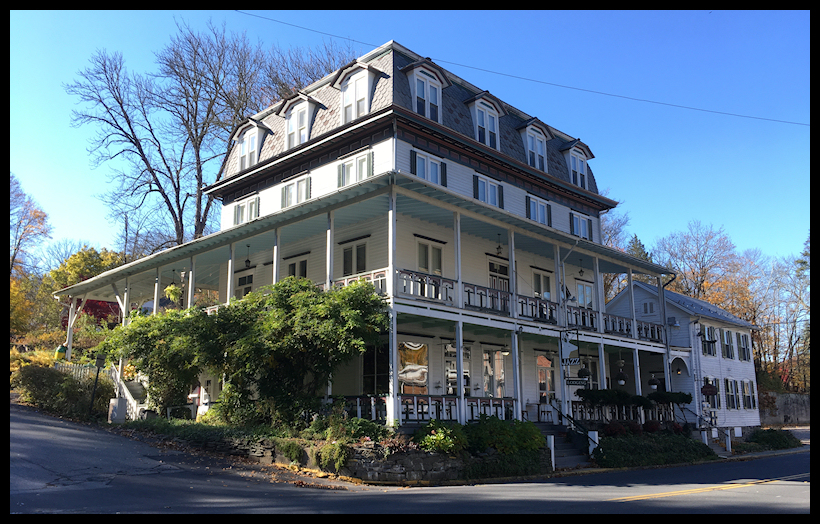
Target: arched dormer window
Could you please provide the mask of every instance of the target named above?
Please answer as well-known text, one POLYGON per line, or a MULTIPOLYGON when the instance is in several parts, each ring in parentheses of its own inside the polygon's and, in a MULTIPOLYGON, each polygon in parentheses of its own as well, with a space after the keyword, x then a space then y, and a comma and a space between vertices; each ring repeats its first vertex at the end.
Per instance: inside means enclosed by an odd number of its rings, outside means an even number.
POLYGON ((361 62, 353 61, 339 70, 330 84, 341 92, 341 124, 343 125, 369 113, 371 109, 372 95, 377 77, 383 73, 371 65, 361 62))
POLYGON ((314 114, 320 104, 318 101, 303 93, 300 92, 295 94, 284 102, 277 113, 281 117, 285 118, 286 122, 284 141, 285 150, 291 149, 306 142, 310 139, 310 132, 314 114))
POLYGON ((400 70, 407 75, 411 93, 411 109, 418 114, 438 123, 442 123, 442 111, 443 89, 452 85, 442 69, 428 59, 422 59, 406 66, 400 70))
POLYGON ((235 140, 237 144, 238 158, 238 165, 239 171, 249 168, 258 163, 261 149, 265 134, 270 131, 266 126, 250 118, 249 121, 237 130, 235 140))
POLYGON ((499 100, 485 91, 465 101, 469 105, 474 124, 475 139, 479 142, 495 150, 500 151, 499 119, 506 114, 499 100))
POLYGON ((536 118, 531 118, 523 123, 517 128, 521 134, 527 162, 530 166, 541 171, 547 172, 546 142, 554 137, 548 126, 536 118))

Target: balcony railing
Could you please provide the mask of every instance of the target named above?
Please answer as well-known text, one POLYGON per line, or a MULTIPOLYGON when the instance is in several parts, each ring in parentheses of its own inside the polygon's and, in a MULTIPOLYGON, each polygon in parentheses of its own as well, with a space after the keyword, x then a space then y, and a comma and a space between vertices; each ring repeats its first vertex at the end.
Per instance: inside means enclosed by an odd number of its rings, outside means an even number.
POLYGON ((372 283, 378 294, 387 294, 387 275, 388 273, 386 268, 385 268, 375 270, 347 276, 333 281, 333 287, 340 288, 363 279, 368 282, 372 283))
POLYGON ((553 324, 558 324, 558 319, 557 315, 558 309, 558 304, 544 299, 539 298, 527 297, 519 295, 517 298, 518 302, 518 312, 520 316, 530 318, 534 320, 545 322, 553 324))
POLYGON ((598 312, 591 309, 584 308, 573 306, 567 306, 567 323, 569 327, 575 327, 586 330, 597 331, 598 322, 597 318, 598 312))
POLYGON ((647 420, 657 420, 663 422, 675 422, 674 413, 672 404, 657 404, 649 408, 632 405, 598 405, 592 406, 582 401, 571 401, 571 414, 574 419, 581 421, 604 423, 612 421, 631 421, 643 423, 647 420))
POLYGON ((455 289, 457 285, 456 281, 439 276, 403 269, 398 270, 397 293, 415 297, 434 300, 449 304, 454 304, 455 289))
POLYGON ((505 315, 510 315, 510 292, 491 288, 474 284, 464 283, 463 286, 465 306, 467 307, 493 311, 505 315))

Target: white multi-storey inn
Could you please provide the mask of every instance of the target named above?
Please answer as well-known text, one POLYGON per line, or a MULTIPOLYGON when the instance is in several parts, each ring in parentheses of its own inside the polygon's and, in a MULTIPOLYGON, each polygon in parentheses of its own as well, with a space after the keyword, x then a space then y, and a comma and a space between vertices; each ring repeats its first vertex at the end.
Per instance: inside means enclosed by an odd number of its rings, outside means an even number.
MULTIPOLYGON (((388 301, 392 327, 384 342, 336 373, 327 393, 346 396, 358 415, 403 423, 430 417, 467 422, 482 414, 555 421, 558 414, 572 415, 578 387, 621 387, 634 394, 648 393, 653 374, 663 388, 676 384, 669 370, 681 368, 692 382, 691 348, 669 346, 664 324, 637 317, 633 293, 625 295, 631 305, 618 317, 605 308, 602 279, 604 273, 639 274, 653 278, 660 295, 671 271, 602 245, 600 217, 617 203, 600 195, 590 164, 594 157, 587 144, 506 103, 395 42, 391 41, 241 123, 233 134, 235 146, 225 159, 225 176, 205 191, 222 202, 221 231, 130 263, 59 292, 72 298, 72 317, 82 299, 117 300, 125 311, 152 297, 155 305, 163 287, 184 274, 184 305, 192 303, 195 289, 213 289, 223 303, 291 275, 308 278, 326 289, 363 278, 372 282, 388 301), (622 387, 613 379, 620 370, 628 375, 622 387), (581 367, 591 373, 579 379, 581 367)), ((220 383, 204 382, 212 399, 218 398, 220 383)))

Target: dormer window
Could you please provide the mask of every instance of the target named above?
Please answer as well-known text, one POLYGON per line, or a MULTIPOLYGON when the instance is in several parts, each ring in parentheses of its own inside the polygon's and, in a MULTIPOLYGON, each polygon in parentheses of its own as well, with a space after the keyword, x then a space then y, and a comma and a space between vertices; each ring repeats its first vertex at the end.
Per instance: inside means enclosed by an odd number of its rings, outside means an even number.
POLYGON ((483 102, 479 102, 476 108, 477 114, 476 139, 480 142, 494 149, 498 149, 498 115, 492 107, 483 102))
POLYGON ((243 170, 255 164, 256 160, 256 134, 252 131, 248 131, 243 136, 239 143, 240 147, 240 170, 243 170))
POLYGON ((368 112, 368 83, 366 73, 362 72, 349 78, 341 87, 342 94, 343 116, 343 124, 351 121, 362 116, 368 112))
POLYGON ((440 100, 441 86, 433 75, 423 70, 418 70, 415 79, 415 109, 417 113, 439 123, 440 107, 440 100))
POLYGON ((307 105, 304 104, 294 107, 287 113, 287 149, 290 149, 300 144, 305 143, 308 139, 308 130, 307 105))
POLYGON ((544 137, 536 128, 531 128, 527 133, 528 164, 533 167, 545 172, 545 158, 546 142, 544 137))
POLYGON ((587 189, 586 171, 586 161, 585 157, 578 153, 572 151, 570 158, 572 183, 582 188, 587 189))

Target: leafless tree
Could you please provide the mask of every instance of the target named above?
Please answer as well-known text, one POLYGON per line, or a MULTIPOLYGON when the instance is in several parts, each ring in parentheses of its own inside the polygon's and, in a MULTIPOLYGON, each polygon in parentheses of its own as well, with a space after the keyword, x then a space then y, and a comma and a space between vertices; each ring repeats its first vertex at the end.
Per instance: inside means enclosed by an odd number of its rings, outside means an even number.
POLYGON ((30 196, 25 193, 15 175, 10 172, 10 275, 14 276, 15 272, 29 272, 35 264, 30 258, 31 249, 37 247, 38 243, 50 237, 51 229, 47 215, 30 196))

